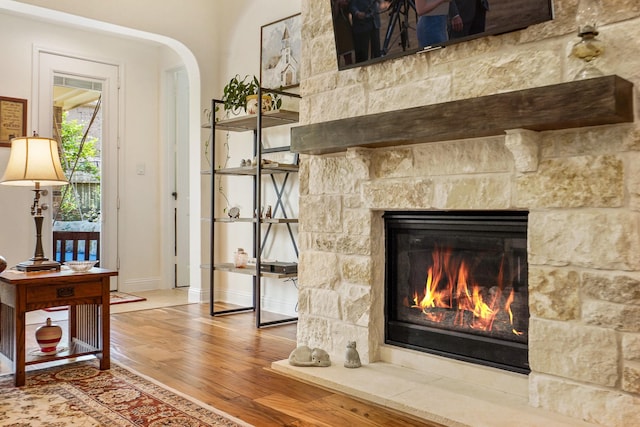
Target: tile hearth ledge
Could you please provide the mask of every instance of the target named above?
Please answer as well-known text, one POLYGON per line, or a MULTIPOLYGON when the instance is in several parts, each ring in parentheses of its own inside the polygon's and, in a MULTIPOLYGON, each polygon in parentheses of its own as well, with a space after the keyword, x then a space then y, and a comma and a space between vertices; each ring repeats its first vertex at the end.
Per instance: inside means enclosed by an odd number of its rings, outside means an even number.
POLYGON ((428 354, 420 354, 402 349, 383 346, 381 352, 391 353, 381 358, 392 362, 373 362, 356 369, 344 368, 342 360, 332 360, 331 367, 296 367, 289 364, 288 359, 272 363, 272 369, 281 374, 343 393, 353 397, 387 407, 418 418, 452 427, 573 427, 595 427, 591 424, 528 405, 528 376, 477 365, 472 365, 428 354), (473 384, 464 378, 474 378, 473 384), (485 379, 481 384, 479 378, 485 379))

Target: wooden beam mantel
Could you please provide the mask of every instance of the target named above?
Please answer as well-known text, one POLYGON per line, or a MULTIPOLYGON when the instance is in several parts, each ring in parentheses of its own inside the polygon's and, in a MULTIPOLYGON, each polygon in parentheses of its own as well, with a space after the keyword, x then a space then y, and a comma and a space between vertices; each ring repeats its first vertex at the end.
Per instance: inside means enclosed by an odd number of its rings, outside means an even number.
POLYGON ((500 135, 511 129, 525 129, 537 131, 556 130, 618 123, 633 122, 633 83, 614 75, 480 97, 325 122, 291 128, 291 151, 305 154, 323 154, 343 151, 351 147, 382 147, 500 135))

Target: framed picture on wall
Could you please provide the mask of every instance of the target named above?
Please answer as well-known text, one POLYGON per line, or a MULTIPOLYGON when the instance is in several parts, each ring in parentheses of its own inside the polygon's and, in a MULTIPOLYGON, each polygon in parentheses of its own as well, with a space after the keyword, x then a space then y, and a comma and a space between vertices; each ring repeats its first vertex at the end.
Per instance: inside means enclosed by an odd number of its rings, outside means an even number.
POLYGON ((270 89, 284 89, 300 85, 301 37, 301 14, 297 14, 265 25, 261 27, 261 62, 260 79, 262 87, 270 89))
POLYGON ((26 136, 27 116, 27 100, 24 99, 5 97, 0 96, 0 147, 11 147, 11 139, 15 137, 26 136))

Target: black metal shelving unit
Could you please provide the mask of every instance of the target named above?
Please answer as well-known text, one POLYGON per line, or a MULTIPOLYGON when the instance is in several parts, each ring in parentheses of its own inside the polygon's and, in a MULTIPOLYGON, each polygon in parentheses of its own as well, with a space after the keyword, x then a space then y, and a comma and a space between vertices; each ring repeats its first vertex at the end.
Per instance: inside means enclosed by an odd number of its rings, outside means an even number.
MULTIPOLYGON (((262 129, 298 123, 298 112, 283 109, 264 112, 259 110, 257 114, 237 117, 216 121, 215 111, 223 105, 223 101, 213 98, 211 108, 211 122, 203 127, 211 129, 211 170, 204 173, 211 174, 210 239, 210 255, 209 264, 205 266, 209 270, 210 293, 210 315, 212 316, 254 311, 256 327, 259 328, 297 321, 297 317, 287 317, 269 321, 262 321, 262 278, 284 279, 297 277, 297 273, 287 274, 262 271, 262 251, 275 226, 283 226, 287 228, 290 240, 297 259, 298 251, 295 234, 291 225, 297 222, 297 218, 288 218, 283 199, 290 175, 298 172, 298 165, 263 163, 263 154, 289 151, 290 146, 282 146, 271 148, 263 148, 262 129), (216 218, 215 180, 217 175, 247 176, 252 178, 253 190, 253 212, 260 212, 263 200, 262 190, 263 178, 269 177, 276 196, 271 218, 234 218, 216 218), (253 255, 256 261, 254 267, 236 268, 233 263, 215 263, 215 223, 253 223, 253 255), (216 130, 223 130, 231 132, 253 132, 253 155, 256 161, 254 165, 219 169, 215 169, 216 130), (215 270, 253 276, 253 306, 215 310, 215 270), (276 180, 276 175, 282 175, 281 183, 276 180)), ((275 90, 259 88, 258 99, 266 92, 288 97, 301 98, 298 94, 275 90)))

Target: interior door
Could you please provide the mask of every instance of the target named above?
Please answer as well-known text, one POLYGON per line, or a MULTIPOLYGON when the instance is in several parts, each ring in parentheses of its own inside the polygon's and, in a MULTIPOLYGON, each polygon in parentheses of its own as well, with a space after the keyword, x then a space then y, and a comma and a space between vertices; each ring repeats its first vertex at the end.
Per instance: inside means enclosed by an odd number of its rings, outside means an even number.
MULTIPOLYGON (((100 178, 100 206, 99 213, 94 220, 99 221, 100 237, 100 251, 98 255, 101 268, 118 269, 117 233, 118 217, 117 201, 118 195, 118 169, 119 91, 118 87, 119 69, 117 65, 68 56, 42 50, 37 50, 34 60, 38 63, 37 91, 38 98, 33 107, 33 123, 37 125, 38 133, 42 136, 53 137, 55 111, 56 97, 60 98, 59 90, 53 90, 62 86, 73 89, 78 89, 78 93, 90 94, 98 91, 100 95, 101 122, 100 131, 100 156, 99 160, 100 178)), ((118 290, 117 276, 112 278, 111 285, 112 290, 118 290)), ((44 236, 51 236, 51 224, 46 224, 50 229, 42 231, 44 236)), ((57 99, 58 107, 61 100, 57 99)))
POLYGON ((187 73, 183 66, 176 69, 168 71, 167 82, 168 88, 167 93, 168 105, 166 117, 168 132, 168 139, 170 150, 169 157, 173 158, 172 187, 171 195, 173 206, 173 248, 174 270, 174 287, 189 287, 189 214, 189 152, 188 148, 189 134, 189 87, 187 73))

